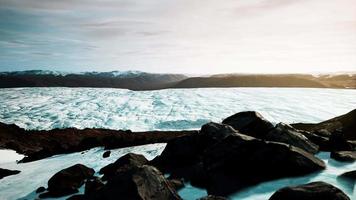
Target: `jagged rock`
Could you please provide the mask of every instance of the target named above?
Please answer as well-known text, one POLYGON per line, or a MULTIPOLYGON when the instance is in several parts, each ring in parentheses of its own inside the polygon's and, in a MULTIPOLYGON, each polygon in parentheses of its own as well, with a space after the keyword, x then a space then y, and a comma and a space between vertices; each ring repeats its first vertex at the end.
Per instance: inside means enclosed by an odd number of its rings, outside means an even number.
POLYGON ((105 151, 103 155, 103 158, 107 158, 110 157, 111 151, 105 151))
POLYGON ((208 195, 208 196, 198 199, 200 200, 229 200, 227 198, 219 196, 208 195))
POLYGON ((279 142, 289 144, 302 149, 310 153, 314 154, 318 152, 318 146, 312 142, 300 132, 291 126, 287 124, 282 123, 278 123, 275 128, 268 132, 264 139, 270 141, 279 142))
POLYGON ((207 175, 207 188, 209 194, 225 196, 237 191, 245 187, 265 181, 286 177, 305 175, 325 168, 323 161, 308 153, 299 148, 281 143, 263 141, 243 135, 239 134, 233 136, 229 136, 219 143, 206 150, 203 159, 203 165, 207 175))
POLYGON ((103 180, 107 180, 114 176, 115 173, 121 168, 126 167, 126 168, 130 167, 134 167, 141 166, 147 163, 148 161, 143 155, 131 153, 129 153, 121 157, 116 161, 100 169, 99 173, 104 175, 103 178, 103 180))
POLYGON ((89 168, 84 165, 80 164, 77 164, 62 170, 58 172, 49 179, 48 184, 48 189, 47 187, 48 192, 40 195, 41 198, 52 197, 59 197, 78 192, 78 188, 82 186, 83 185, 85 180, 92 177, 93 176, 95 172, 93 169, 89 168))
POLYGON ((0 179, 5 178, 3 177, 14 175, 20 173, 20 171, 16 170, 12 170, 4 169, 0 168, 0 179))
POLYGON ((269 200, 350 200, 350 198, 343 192, 339 189, 327 183, 323 182, 313 182, 308 184, 291 187, 285 187, 281 189, 280 189, 271 196, 269 200))
POLYGON ((91 194, 87 199, 96 200, 116 200, 117 198, 124 199, 147 200, 145 199, 156 200, 179 200, 181 199, 175 190, 164 177, 156 168, 146 165, 141 166, 129 167, 114 174, 114 176, 108 180, 108 182, 105 186, 95 193, 91 194))
POLYGON ((339 161, 352 162, 356 160, 356 151, 340 151, 336 152, 332 152, 330 156, 332 158, 339 161))
POLYGON ((272 123, 271 123, 265 119, 263 117, 260 113, 252 111, 248 111, 244 112, 240 112, 233 115, 223 120, 222 124, 227 124, 231 126, 235 129, 239 131, 240 133, 249 135, 258 138, 262 138, 274 127, 272 123))

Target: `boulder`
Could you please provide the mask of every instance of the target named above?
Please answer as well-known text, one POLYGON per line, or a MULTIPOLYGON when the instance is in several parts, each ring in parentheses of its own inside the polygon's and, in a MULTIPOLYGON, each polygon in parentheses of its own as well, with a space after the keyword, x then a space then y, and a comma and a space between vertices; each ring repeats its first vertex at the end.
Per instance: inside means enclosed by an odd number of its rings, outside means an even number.
POLYGON ((279 142, 289 144, 302 149, 310 153, 315 154, 318 152, 318 146, 312 142, 300 132, 291 126, 287 124, 282 123, 278 123, 275 128, 268 132, 264 139, 270 141, 279 142))
POLYGON ((121 157, 113 163, 110 164, 100 169, 99 173, 104 175, 102 179, 105 180, 107 180, 115 174, 121 168, 125 168, 141 166, 147 163, 148 161, 143 155, 131 153, 129 153, 121 157))
POLYGON ((78 188, 81 187, 86 179, 93 177, 93 176, 95 172, 93 169, 89 168, 84 165, 80 164, 77 164, 62 170, 58 172, 49 179, 48 184, 48 189, 47 187, 48 192, 40 195, 41 198, 50 197, 59 197, 78 192, 78 188))
POLYGON ((345 178, 351 179, 356 181, 356 170, 352 170, 354 171, 351 171, 344 173, 341 175, 340 176, 340 177, 345 178))
POLYGON ((349 162, 354 162, 356 159, 356 151, 339 151, 337 152, 332 152, 330 155, 330 157, 338 161, 349 162))
POLYGON ((353 151, 354 149, 353 145, 347 141, 347 140, 341 130, 334 130, 336 131, 332 133, 329 139, 329 145, 331 150, 334 151, 353 151))
POLYGON ((119 198, 122 199, 127 199, 144 200, 148 199, 153 200, 179 200, 181 199, 174 188, 170 184, 160 172, 154 167, 146 165, 141 165, 143 166, 130 167, 117 173, 115 173, 113 177, 109 179, 106 185, 102 188, 96 192, 88 196, 88 199, 97 200, 115 200, 119 198))
MULTIPOLYGON (((303 123, 293 124, 292 126, 298 129, 317 133, 321 131, 325 133, 333 133, 336 131, 341 131, 344 136, 345 140, 356 140, 356 133, 355 135, 356 129, 356 109, 355 109, 350 112, 345 114, 316 124, 307 124, 303 123)), ((327 138, 327 135, 323 135, 321 136, 326 136, 327 138)))
POLYGON ((96 192, 102 188, 105 184, 97 178, 93 178, 95 179, 88 180, 86 181, 85 186, 84 194, 86 195, 90 195, 96 192))
POLYGON ((36 189, 36 193, 41 193, 46 191, 45 187, 42 186, 36 189))
POLYGON ((103 154, 103 158, 107 158, 110 157, 111 151, 105 151, 103 154))
POLYGON ((21 172, 17 170, 13 170, 5 169, 0 168, 0 179, 5 178, 3 177, 14 175, 19 173, 21 172))
POLYGON ((350 198, 343 192, 339 189, 335 187, 334 186, 324 182, 314 182, 303 185, 287 187, 280 189, 271 196, 269 200, 350 200, 350 198))
POLYGON ((281 143, 263 141, 255 138, 239 134, 233 136, 229 136, 219 143, 206 150, 203 157, 203 165, 206 172, 208 194, 226 196, 235 192, 245 187, 265 181, 286 177, 297 176, 303 175, 321 170, 325 168, 324 162, 313 155, 299 148, 289 145, 281 143))
POLYGON ((235 129, 239 131, 240 133, 249 135, 258 138, 263 138, 274 126, 274 125, 265 119, 263 117, 260 113, 252 111, 247 111, 245 112, 240 112, 229 117, 223 120, 222 124, 226 124, 231 126, 235 129))
POLYGON ((86 196, 81 194, 76 194, 78 195, 74 195, 66 199, 67 200, 86 200, 86 196))

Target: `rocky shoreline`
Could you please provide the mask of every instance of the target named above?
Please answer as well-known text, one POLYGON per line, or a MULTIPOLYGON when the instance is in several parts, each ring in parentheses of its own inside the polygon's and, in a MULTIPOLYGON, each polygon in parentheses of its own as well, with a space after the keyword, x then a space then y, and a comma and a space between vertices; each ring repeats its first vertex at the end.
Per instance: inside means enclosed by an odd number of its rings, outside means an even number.
MULTIPOLYGON (((317 124, 294 124, 290 125, 282 123, 275 125, 263 118, 259 113, 251 111, 238 113, 227 118, 220 123, 211 122, 206 124, 198 131, 160 131, 135 133, 128 131, 118 131, 102 129, 60 129, 48 131, 27 131, 14 125, 0 124, 0 147, 14 150, 27 156, 22 162, 27 162, 58 154, 80 151, 103 145, 107 149, 162 142, 168 143, 161 155, 149 161, 142 155, 129 153, 98 171, 99 175, 92 169, 80 164, 74 165, 58 172, 49 179, 47 188, 42 187, 37 190, 40 198, 67 196, 74 193, 69 199, 181 199, 177 192, 187 181, 194 186, 206 189, 209 195, 202 199, 226 199, 229 195, 252 185, 281 178, 301 176, 312 173, 317 173, 325 169, 325 163, 314 155, 320 151, 331 151, 331 157, 340 161, 351 162, 355 161, 356 109, 346 114, 317 124), (84 194, 76 194, 81 186, 85 187, 84 194)), ((338 188, 322 181, 296 186, 287 186, 277 191, 269 200, 289 199, 322 200, 346 200, 350 198, 338 188)), ((354 172, 349 172, 339 177, 355 180, 354 172)), ((110 156, 109 152, 104 156, 110 156)))

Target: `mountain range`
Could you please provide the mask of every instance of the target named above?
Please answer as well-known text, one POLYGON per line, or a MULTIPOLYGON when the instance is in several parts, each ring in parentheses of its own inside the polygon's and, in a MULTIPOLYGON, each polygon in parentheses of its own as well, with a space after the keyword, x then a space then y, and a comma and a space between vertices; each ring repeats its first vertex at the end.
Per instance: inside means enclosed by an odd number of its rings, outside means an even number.
POLYGON ((173 88, 197 88, 220 87, 296 87, 319 88, 356 88, 356 73, 320 74, 321 75, 301 74, 221 74, 206 76, 190 76, 182 74, 159 74, 136 71, 122 71, 100 72, 88 72, 72 73, 43 70, 32 70, 26 71, 0 72, 0 88, 29 87, 88 87, 111 88, 118 88, 134 90, 151 90, 173 88))

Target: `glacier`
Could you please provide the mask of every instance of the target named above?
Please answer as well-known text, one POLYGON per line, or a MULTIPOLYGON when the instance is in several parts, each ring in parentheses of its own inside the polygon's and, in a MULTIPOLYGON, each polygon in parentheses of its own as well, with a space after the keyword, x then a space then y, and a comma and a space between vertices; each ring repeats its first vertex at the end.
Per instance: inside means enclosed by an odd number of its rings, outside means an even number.
POLYGON ((189 89, 170 89, 150 91, 132 91, 124 89, 92 88, 16 88, 12 89, 0 89, 0 122, 7 123, 14 123, 25 129, 44 130, 59 128, 75 127, 80 129, 87 128, 128 129, 135 131, 162 130, 198 129, 204 124, 210 121, 220 122, 224 118, 241 111, 252 110, 260 112, 263 116, 274 123, 283 122, 287 123, 302 122, 319 122, 348 112, 356 107, 356 90, 346 89, 281 88, 211 88, 189 89))
MULTIPOLYGON (((150 91, 133 91, 121 89, 87 88, 15 88, 11 89, 0 89, 0 121, 6 123, 14 123, 26 129, 43 130, 58 128, 76 127, 81 129, 88 128, 130 129, 134 131, 163 130, 198 129, 205 123, 211 121, 219 122, 223 119, 237 112, 249 110, 255 110, 274 123, 283 122, 287 123, 300 122, 319 122, 348 112, 356 108, 356 90, 295 88, 216 88, 194 89, 173 89, 150 91)), ((40 186, 45 186, 49 178, 58 171, 77 163, 81 163, 93 168, 97 171, 102 167, 112 162, 129 152, 139 153, 144 155, 147 159, 152 159, 163 151, 165 144, 153 144, 112 150, 111 156, 105 160, 102 156, 104 149, 96 148, 87 151, 56 156, 28 163, 19 163, 15 161, 23 157, 10 150, 0 150, 0 167, 15 170, 21 170, 20 174, 3 178, 0 182, 0 199, 8 200, 17 199, 32 199, 36 198, 35 190, 40 186)), ((338 175, 356 168, 356 163, 343 163, 330 159, 330 153, 322 152, 316 155, 326 163, 327 169, 321 172, 299 177, 281 179, 262 183, 249 187, 229 197, 233 200, 266 200, 277 190, 284 186, 302 184, 309 182, 322 180, 337 186, 347 194, 352 199, 356 199, 355 184, 337 178, 338 175)), ((193 200, 206 195, 206 191, 192 186, 187 182, 185 187, 178 192, 183 199, 193 200)))

